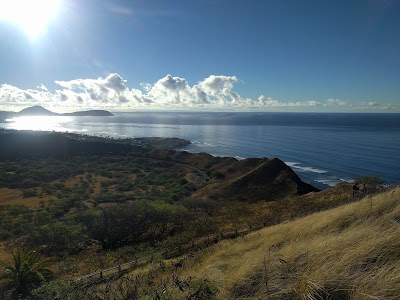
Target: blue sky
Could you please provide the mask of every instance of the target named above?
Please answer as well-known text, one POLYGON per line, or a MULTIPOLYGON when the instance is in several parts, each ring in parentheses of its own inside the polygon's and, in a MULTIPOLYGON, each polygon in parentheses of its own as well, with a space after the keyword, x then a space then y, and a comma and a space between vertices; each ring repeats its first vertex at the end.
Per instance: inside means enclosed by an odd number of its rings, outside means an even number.
MULTIPOLYGON (((9 16, 0 15, 0 109, 13 110, 37 104, 60 111, 78 108, 104 108, 116 111, 159 109, 256 111, 333 111, 400 112, 400 0, 355 0, 351 1, 305 0, 244 1, 240 0, 167 1, 163 0, 52 0, 60 2, 56 10, 47 13, 50 17, 39 33, 31 33, 39 19, 44 21, 43 10, 22 5, 9 16), (33 22, 21 24, 14 14, 28 16, 33 22)), ((3 11, 16 0, 0 0, 3 11)))

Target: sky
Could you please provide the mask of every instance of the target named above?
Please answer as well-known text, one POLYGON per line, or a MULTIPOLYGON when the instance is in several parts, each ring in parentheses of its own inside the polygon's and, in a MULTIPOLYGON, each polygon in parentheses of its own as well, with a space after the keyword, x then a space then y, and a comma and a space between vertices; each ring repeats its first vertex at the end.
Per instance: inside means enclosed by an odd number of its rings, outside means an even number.
POLYGON ((0 110, 17 110, 33 105, 40 105, 58 112, 86 109, 107 109, 113 111, 163 110, 219 111, 396 112, 400 112, 400 0, 199 0, 0 0, 0 110))

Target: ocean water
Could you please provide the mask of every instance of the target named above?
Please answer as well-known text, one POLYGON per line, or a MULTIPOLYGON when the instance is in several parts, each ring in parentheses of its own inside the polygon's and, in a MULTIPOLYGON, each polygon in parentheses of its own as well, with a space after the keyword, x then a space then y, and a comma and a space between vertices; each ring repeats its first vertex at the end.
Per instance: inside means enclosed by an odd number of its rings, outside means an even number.
POLYGON ((182 150, 192 152, 204 152, 218 156, 233 156, 239 159, 251 157, 278 157, 287 163, 306 182, 323 189, 343 181, 350 181, 358 176, 376 175, 390 184, 400 183, 400 114, 380 114, 274 113, 206 113, 170 112, 136 112, 132 113, 115 113, 115 117, 22 117, 9 120, 9 122, 0 124, 2 128, 22 130, 44 130, 67 131, 87 134, 118 137, 176 137, 188 139, 193 143, 182 150))

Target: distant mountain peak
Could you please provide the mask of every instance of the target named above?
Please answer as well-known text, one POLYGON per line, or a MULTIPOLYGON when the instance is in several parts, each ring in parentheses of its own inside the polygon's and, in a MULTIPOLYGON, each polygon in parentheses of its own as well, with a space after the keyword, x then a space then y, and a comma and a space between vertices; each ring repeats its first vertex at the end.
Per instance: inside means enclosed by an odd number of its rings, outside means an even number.
POLYGON ((65 113, 61 114, 59 113, 55 113, 41 106, 37 105, 35 106, 29 107, 24 109, 17 113, 15 113, 19 116, 113 116, 113 114, 108 111, 104 110, 93 110, 81 111, 70 113, 65 113))
POLYGON ((18 114, 20 115, 33 116, 52 116, 57 115, 57 114, 48 110, 41 106, 37 105, 35 106, 29 107, 21 110, 18 114))

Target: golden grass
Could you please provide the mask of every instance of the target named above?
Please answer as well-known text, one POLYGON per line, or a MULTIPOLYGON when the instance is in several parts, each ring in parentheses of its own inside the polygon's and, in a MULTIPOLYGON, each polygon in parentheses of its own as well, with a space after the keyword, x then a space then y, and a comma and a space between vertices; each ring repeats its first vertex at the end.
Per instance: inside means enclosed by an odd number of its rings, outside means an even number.
POLYGON ((366 198, 360 201, 298 219, 290 222, 270 227, 232 241, 224 241, 190 262, 178 274, 183 278, 207 279, 218 288, 218 298, 225 299, 399 299, 400 295, 400 187, 386 193, 366 198))
POLYGON ((0 262, 6 263, 7 261, 7 264, 10 260, 11 262, 11 258, 10 253, 4 246, 5 245, 0 244, 0 262))
POLYGON ((45 203, 51 199, 55 199, 55 197, 53 196, 44 195, 43 197, 34 197, 24 198, 23 196, 23 192, 20 190, 16 189, 0 188, 0 205, 24 205, 30 208, 34 208, 39 207, 41 201, 44 201, 45 203))

